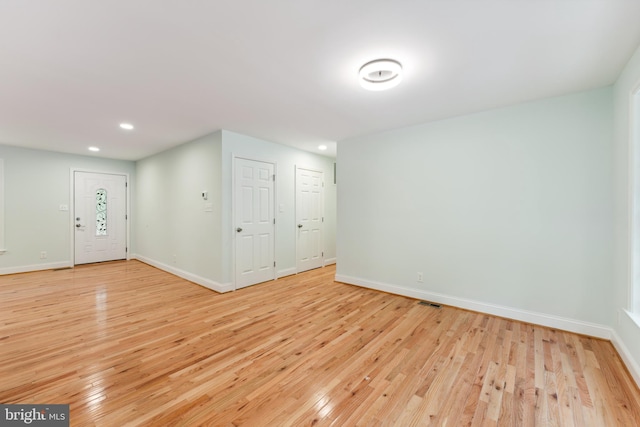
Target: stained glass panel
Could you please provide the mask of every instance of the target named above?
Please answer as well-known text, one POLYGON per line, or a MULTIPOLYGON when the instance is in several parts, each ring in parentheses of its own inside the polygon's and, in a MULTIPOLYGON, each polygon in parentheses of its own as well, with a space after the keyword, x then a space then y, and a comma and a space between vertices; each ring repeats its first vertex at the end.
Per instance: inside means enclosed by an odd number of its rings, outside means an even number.
POLYGON ((107 191, 104 189, 98 189, 96 192, 96 236, 103 236, 107 235, 107 191))

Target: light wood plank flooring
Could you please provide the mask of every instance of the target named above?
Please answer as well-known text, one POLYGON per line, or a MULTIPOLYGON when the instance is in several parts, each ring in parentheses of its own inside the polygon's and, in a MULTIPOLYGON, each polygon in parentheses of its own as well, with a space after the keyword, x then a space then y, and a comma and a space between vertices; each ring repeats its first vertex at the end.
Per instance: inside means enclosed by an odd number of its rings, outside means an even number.
POLYGON ((216 293, 136 261, 123 261, 56 271, 27 273, 0 277, 0 403, 69 403, 72 426, 119 426, 130 425, 159 426, 264 426, 493 425, 640 426, 640 393, 610 342, 449 307, 439 309, 418 304, 415 300, 333 282, 335 268, 328 267, 225 294, 216 293))

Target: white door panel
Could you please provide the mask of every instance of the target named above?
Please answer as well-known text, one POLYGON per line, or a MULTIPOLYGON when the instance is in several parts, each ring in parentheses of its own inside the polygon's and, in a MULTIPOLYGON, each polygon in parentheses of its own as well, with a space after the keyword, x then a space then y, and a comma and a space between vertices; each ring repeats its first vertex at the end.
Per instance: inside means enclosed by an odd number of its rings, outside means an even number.
POLYGON ((274 235, 275 231, 274 220, 274 164, 237 158, 234 163, 235 173, 234 191, 235 197, 234 212, 236 231, 236 266, 235 277, 236 289, 271 280, 275 277, 274 256, 274 235))
POLYGON ((298 272, 305 271, 323 266, 323 218, 324 214, 323 207, 324 187, 323 172, 300 168, 296 168, 296 214, 297 234, 296 255, 297 259, 296 266, 298 272))
POLYGON ((74 263, 81 264, 126 259, 126 175, 121 175, 84 172, 74 171, 74 232, 75 236, 74 263))

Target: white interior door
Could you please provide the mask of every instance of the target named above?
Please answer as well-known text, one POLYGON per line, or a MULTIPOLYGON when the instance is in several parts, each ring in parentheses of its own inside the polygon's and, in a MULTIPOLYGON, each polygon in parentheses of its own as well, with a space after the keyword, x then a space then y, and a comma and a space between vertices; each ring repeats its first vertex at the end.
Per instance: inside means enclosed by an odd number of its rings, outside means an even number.
POLYGON ((274 215, 275 196, 274 191, 274 164, 244 159, 236 158, 234 165, 235 174, 234 187, 234 218, 236 242, 235 257, 235 283, 236 289, 274 279, 275 275, 274 236, 275 232, 274 215))
POLYGON ((126 175, 93 173, 74 171, 74 230, 75 236, 75 264, 81 264, 126 259, 126 175))
POLYGON ((323 266, 323 235, 324 209, 323 205, 324 197, 324 187, 323 172, 301 168, 296 168, 296 220, 297 242, 296 247, 297 271, 301 272, 323 266))

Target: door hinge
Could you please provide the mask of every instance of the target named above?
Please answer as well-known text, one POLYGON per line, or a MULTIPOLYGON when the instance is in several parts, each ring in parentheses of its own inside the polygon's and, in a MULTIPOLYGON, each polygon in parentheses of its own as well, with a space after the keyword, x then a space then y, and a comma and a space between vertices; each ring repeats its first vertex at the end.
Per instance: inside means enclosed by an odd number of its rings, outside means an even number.
POLYGON ((125 247, 125 252, 128 252, 128 247, 125 247))
POLYGON ((273 224, 276 224, 276 220, 275 217, 273 220, 273 224))
POLYGON ((125 220, 129 219, 128 218, 128 215, 125 215, 125 220))
POLYGON ((276 179, 276 175, 274 173, 272 176, 273 181, 277 180, 276 179))
POLYGON ((275 260, 273 265, 275 266, 273 267, 276 267, 276 263, 275 260))
POLYGON ((128 182, 125 182, 125 187, 128 187, 128 182))

